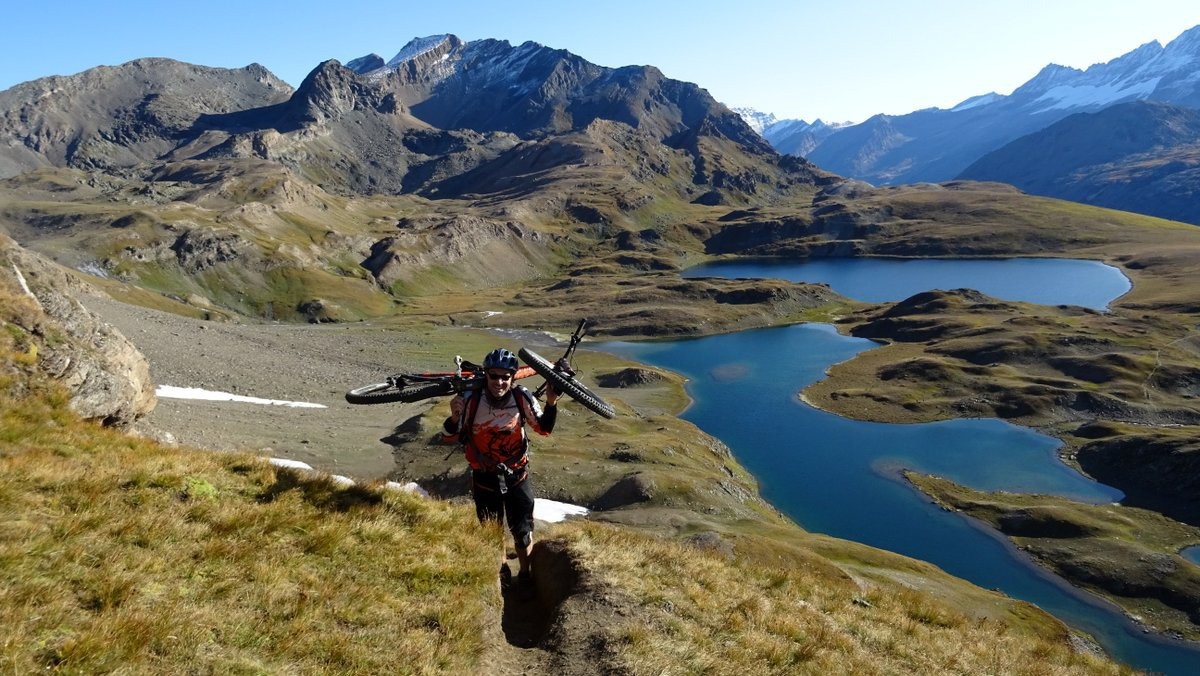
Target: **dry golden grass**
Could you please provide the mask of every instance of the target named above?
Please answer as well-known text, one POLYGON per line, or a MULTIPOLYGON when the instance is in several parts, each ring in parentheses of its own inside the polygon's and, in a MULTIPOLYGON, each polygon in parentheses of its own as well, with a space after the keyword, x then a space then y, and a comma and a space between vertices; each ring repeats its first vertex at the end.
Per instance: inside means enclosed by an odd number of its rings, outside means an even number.
POLYGON ((486 646, 485 631, 499 615, 495 579, 499 533, 479 529, 470 510, 391 491, 340 487, 327 480, 307 480, 250 457, 174 450, 78 421, 66 409, 63 395, 50 387, 39 396, 0 401, 0 627, 0 671, 26 674, 47 669, 79 673, 110 671, 160 672, 445 673, 474 671, 486 646))
POLYGON ((620 656, 634 674, 853 673, 1008 673, 1031 674, 1121 673, 1125 670, 1113 663, 1071 650, 1063 633, 1038 637, 1011 630, 997 621, 971 619, 924 594, 903 588, 867 586, 863 589, 827 575, 821 568, 791 565, 775 567, 736 556, 730 561, 716 554, 613 527, 590 523, 559 528, 556 536, 563 538, 584 568, 598 575, 604 585, 629 598, 634 607, 621 627, 615 629, 620 656))

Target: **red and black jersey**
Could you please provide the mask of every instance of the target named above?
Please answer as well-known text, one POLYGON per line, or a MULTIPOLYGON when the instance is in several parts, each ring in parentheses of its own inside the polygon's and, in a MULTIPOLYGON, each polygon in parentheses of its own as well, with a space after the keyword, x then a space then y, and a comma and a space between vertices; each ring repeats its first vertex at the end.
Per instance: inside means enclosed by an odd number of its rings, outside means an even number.
POLYGON ((524 430, 526 424, 540 435, 550 435, 556 418, 556 407, 549 407, 544 413, 538 402, 526 388, 517 385, 500 401, 494 402, 483 392, 468 392, 458 395, 463 401, 463 410, 457 429, 453 429, 451 421, 446 421, 444 438, 448 441, 458 440, 464 444, 464 451, 471 469, 493 471, 501 464, 514 471, 522 469, 528 462, 528 440, 524 430))

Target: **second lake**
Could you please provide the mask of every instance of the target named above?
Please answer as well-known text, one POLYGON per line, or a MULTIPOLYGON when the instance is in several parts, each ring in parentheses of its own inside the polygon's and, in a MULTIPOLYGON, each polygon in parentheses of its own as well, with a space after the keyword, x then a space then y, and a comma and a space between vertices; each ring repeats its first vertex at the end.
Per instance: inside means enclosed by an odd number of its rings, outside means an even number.
POLYGON ((999 299, 1052 305, 1065 304, 1105 310, 1108 303, 1129 291, 1132 283, 1116 268, 1097 261, 1043 258, 978 259, 923 259, 847 258, 811 260, 800 262, 771 259, 722 261, 696 266, 683 272, 683 277, 778 278, 796 282, 824 283, 843 296, 866 302, 890 302, 902 300, 920 292, 938 289, 971 288, 999 299))

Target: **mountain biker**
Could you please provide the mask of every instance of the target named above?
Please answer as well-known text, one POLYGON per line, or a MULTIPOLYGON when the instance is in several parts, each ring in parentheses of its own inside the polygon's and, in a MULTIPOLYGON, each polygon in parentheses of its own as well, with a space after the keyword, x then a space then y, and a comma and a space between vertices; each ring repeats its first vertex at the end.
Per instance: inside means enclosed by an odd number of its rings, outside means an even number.
POLYGON ((514 377, 519 365, 516 355, 506 349, 496 348, 484 356, 483 365, 487 381, 483 390, 462 392, 450 401, 451 414, 444 422, 444 439, 461 443, 472 473, 472 492, 479 522, 507 520, 520 566, 517 589, 524 594, 532 595, 531 559, 534 501, 528 471, 528 441, 523 427, 527 424, 540 435, 550 435, 556 421, 558 392, 551 386, 547 385, 545 411, 526 387, 515 384, 514 377))

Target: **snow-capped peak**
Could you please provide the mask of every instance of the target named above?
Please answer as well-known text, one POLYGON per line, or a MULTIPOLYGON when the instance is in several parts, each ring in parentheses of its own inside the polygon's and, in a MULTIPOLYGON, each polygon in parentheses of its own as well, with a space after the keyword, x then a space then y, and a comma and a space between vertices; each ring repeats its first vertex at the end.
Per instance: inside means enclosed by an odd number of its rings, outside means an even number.
POLYGON ((404 62, 415 58, 423 54, 433 50, 444 43, 451 40, 454 36, 447 34, 442 34, 420 38, 415 38, 405 45, 392 59, 387 62, 387 67, 394 67, 404 62))
POLYGON ((761 136, 765 129, 777 121, 775 115, 771 113, 764 113, 755 109, 747 107, 734 107, 730 109, 738 115, 756 132, 761 136))
POLYGON ((986 94, 974 96, 966 99, 950 109, 950 112, 959 112, 980 106, 987 105, 1003 98, 1002 96, 995 92, 990 92, 986 94))

